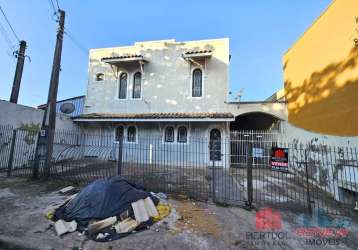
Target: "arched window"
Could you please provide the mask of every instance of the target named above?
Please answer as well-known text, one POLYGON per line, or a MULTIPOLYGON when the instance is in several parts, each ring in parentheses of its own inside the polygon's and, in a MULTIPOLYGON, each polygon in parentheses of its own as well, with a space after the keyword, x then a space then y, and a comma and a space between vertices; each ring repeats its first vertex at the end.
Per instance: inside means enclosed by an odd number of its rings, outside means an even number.
POLYGON ((165 128, 164 141, 167 142, 174 142, 174 127, 170 126, 169 126, 165 128))
POLYGON ((187 141, 187 128, 184 126, 180 126, 178 129, 177 138, 177 142, 182 143, 186 143, 187 141))
POLYGON ((134 99, 141 98, 141 83, 142 77, 140 72, 138 72, 134 74, 133 81, 133 89, 132 98, 134 99))
POLYGON ((134 126, 129 126, 127 130, 127 141, 130 142, 136 142, 136 127, 134 126))
POLYGON ((192 78, 192 97, 201 97, 202 95, 202 73, 201 69, 196 69, 193 71, 192 78))
POLYGON ((209 144, 210 152, 210 160, 215 161, 221 161, 221 134, 220 130, 216 129, 212 129, 210 132, 210 140, 209 144))
POLYGON ((119 140, 123 139, 124 131, 124 127, 122 126, 118 126, 115 131, 115 140, 117 141, 121 141, 119 140))
POLYGON ((103 81, 104 79, 104 74, 102 73, 97 73, 96 76, 96 81, 103 81))
POLYGON ((127 73, 123 73, 120 75, 119 90, 119 99, 126 99, 127 91, 127 81, 128 77, 127 73))

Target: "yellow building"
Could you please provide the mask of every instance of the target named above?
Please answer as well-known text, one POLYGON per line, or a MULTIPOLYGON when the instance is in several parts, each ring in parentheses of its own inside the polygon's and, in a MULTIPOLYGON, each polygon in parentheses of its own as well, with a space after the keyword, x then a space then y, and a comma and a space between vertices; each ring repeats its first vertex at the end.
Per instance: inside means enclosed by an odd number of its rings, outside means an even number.
POLYGON ((289 122, 297 126, 308 130, 325 134, 344 136, 358 136, 358 0, 334 0, 327 9, 299 39, 283 57, 283 61, 285 88, 285 93, 288 104, 288 116, 289 122))

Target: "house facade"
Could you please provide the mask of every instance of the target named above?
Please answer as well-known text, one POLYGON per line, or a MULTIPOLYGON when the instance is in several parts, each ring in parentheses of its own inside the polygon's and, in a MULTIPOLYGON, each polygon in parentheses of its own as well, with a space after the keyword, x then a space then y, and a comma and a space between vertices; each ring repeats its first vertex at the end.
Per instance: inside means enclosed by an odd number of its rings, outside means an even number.
MULTIPOLYGON (((124 145, 130 145, 132 149, 136 147, 148 147, 148 138, 155 138, 155 142, 151 143, 152 152, 143 154, 146 160, 162 160, 160 155, 156 156, 155 151, 161 151, 165 147, 174 153, 176 148, 190 152, 195 152, 200 146, 200 157, 193 153, 191 161, 207 163, 214 161, 219 164, 229 162, 228 145, 224 142, 229 135, 229 123, 234 120, 233 114, 228 112, 227 103, 229 76, 229 38, 184 42, 177 42, 173 40, 138 42, 131 46, 90 50, 88 84, 83 113, 73 119, 86 133, 106 135, 113 138, 114 143, 122 137, 124 145)), ((180 155, 173 153, 172 161, 180 162, 180 155)))

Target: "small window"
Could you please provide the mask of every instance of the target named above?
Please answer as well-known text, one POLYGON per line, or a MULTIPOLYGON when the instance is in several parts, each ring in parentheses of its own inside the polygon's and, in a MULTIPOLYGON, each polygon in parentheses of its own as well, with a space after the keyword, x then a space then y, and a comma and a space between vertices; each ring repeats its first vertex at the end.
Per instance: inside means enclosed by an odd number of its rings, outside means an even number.
POLYGON ((129 126, 127 132, 127 141, 130 142, 135 142, 136 140, 136 127, 134 126, 129 126))
POLYGON ((120 126, 116 128, 115 133, 115 139, 116 141, 120 141, 124 134, 124 127, 122 126, 120 126))
POLYGON ((119 99, 126 99, 127 91, 127 80, 128 76, 127 73, 123 73, 120 75, 119 90, 119 99))
POLYGON ((133 81, 133 89, 132 98, 135 99, 141 98, 141 81, 142 79, 141 74, 142 73, 138 72, 134 74, 133 81))
POLYGON ((200 69, 196 69, 193 71, 192 80, 192 97, 201 97, 202 95, 202 71, 200 69))
POLYGON ((96 74, 96 81, 104 81, 104 74, 103 73, 100 73, 96 74))
POLYGON ((177 142, 182 143, 187 143, 187 128, 183 126, 181 126, 178 128, 177 141, 177 142))
POLYGON ((174 142, 174 127, 170 126, 169 126, 165 128, 165 132, 164 139, 165 142, 174 142))

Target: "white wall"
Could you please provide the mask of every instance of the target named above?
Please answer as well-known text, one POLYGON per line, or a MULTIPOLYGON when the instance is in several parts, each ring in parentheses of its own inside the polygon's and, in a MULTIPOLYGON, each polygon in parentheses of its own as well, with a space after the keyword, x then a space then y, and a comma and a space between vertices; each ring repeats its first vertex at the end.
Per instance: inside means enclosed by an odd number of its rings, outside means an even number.
MULTIPOLYGON (((40 110, 35 108, 21 105, 17 104, 11 103, 7 101, 0 100, 0 125, 4 126, 9 125, 15 128, 20 128, 22 125, 31 123, 38 124, 40 127, 42 122, 44 110, 40 110)), ((56 130, 75 130, 78 126, 72 122, 68 117, 61 115, 57 115, 56 122, 56 130)))
POLYGON ((90 50, 88 82, 84 113, 115 113, 172 112, 225 112, 226 108, 225 101, 227 100, 229 76, 229 39, 215 39, 213 40, 208 40, 185 42, 176 42, 173 40, 146 42, 137 43, 133 46, 90 50), (133 77, 134 73, 140 71, 139 63, 133 67, 124 67, 120 69, 119 76, 121 72, 128 72, 129 75, 128 82, 127 100, 118 99, 118 82, 109 64, 101 62, 101 58, 117 56, 128 54, 141 54, 148 63, 144 65, 144 69, 142 81, 142 99, 131 99, 133 77), (212 57, 206 60, 206 64, 203 73, 203 97, 199 98, 195 98, 191 97, 191 81, 192 71, 196 66, 183 59, 182 55, 184 51, 193 50, 203 50, 205 49, 212 50, 212 57), (97 73, 105 73, 105 80, 101 82, 94 81, 97 73))
POLYGON ((321 134, 308 131, 294 126, 286 121, 283 121, 281 124, 283 135, 283 140, 288 142, 297 141, 304 144, 312 142, 316 145, 320 145, 320 144, 332 146, 343 147, 341 146, 350 147, 358 147, 358 136, 350 137, 334 136, 321 134))

